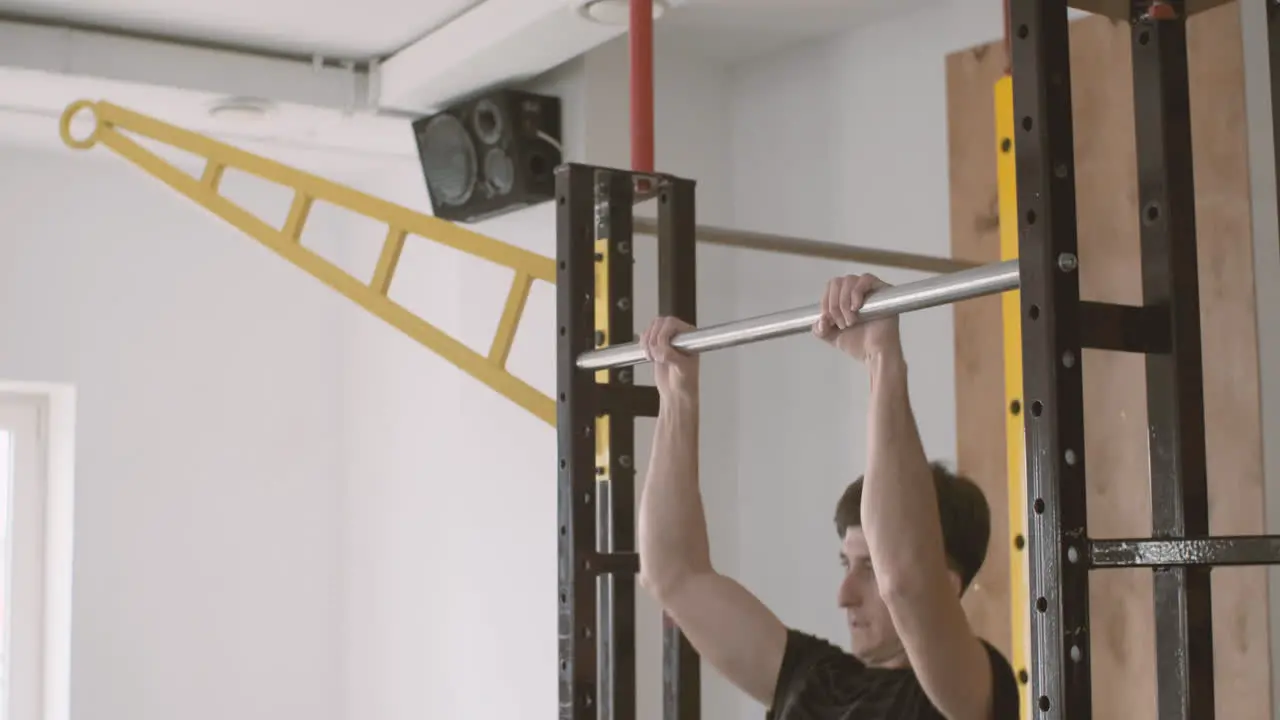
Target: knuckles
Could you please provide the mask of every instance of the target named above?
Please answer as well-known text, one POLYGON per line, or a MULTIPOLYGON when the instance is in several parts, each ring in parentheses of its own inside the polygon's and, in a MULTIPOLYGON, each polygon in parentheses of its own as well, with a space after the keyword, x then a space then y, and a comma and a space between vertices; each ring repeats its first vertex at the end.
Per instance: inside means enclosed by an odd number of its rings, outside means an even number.
POLYGON ((641 337, 639 341, 648 359, 658 364, 677 363, 685 358, 679 353, 675 352, 671 346, 671 341, 674 336, 694 327, 677 318, 668 316, 659 316, 654 319, 641 337))

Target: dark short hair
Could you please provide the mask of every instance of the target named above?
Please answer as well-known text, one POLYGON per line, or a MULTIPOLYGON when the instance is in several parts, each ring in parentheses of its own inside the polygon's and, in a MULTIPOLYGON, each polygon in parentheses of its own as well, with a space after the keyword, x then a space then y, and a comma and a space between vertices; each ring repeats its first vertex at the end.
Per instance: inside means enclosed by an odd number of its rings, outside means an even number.
MULTIPOLYGON (((984 563, 990 539, 990 507, 980 487, 968 477, 952 472, 938 461, 930 464, 936 492, 945 552, 951 565, 960 574, 963 590, 967 588, 984 563)), ((837 504, 834 520, 838 535, 843 538, 848 527, 861 527, 861 509, 863 477, 859 476, 846 488, 837 504)))

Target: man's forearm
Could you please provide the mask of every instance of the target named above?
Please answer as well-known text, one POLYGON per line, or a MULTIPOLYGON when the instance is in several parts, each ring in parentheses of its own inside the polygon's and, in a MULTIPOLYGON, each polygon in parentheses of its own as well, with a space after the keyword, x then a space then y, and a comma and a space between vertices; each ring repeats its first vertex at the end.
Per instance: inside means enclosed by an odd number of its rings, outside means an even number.
POLYGON ((711 570, 707 530, 698 480, 699 409, 696 397, 663 399, 655 428, 652 453, 640 503, 638 537, 640 550, 642 579, 655 595, 667 592, 688 575, 711 570))
POLYGON ((925 454, 909 400, 906 363, 900 348, 872 355, 867 362, 870 378, 867 461, 862 500, 862 522, 872 560, 882 591, 906 593, 924 589, 934 580, 945 576, 946 564, 932 472, 925 454))

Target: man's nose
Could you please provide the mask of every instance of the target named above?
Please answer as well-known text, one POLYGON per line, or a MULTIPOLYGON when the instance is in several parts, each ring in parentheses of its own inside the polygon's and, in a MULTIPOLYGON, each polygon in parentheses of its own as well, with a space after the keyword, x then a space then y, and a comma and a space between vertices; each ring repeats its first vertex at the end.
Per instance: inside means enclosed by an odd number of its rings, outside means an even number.
POLYGON ((846 575, 841 582, 838 593, 838 601, 840 607, 855 607, 860 604, 862 594, 857 583, 851 575, 846 575))

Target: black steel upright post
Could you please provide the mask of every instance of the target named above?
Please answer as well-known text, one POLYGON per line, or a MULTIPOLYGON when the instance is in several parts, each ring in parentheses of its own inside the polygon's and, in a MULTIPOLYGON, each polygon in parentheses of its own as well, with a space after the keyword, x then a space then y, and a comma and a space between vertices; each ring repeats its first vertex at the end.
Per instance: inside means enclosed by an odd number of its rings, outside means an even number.
MULTIPOLYGON (((1138 174, 1143 298, 1148 309, 1162 313, 1170 332, 1170 351, 1146 355, 1146 383, 1153 538, 1207 538, 1209 531, 1195 203, 1185 10, 1182 0, 1168 0, 1168 9, 1157 20, 1139 6, 1132 18, 1132 53, 1138 174)), ((1155 569, 1154 592, 1158 714, 1162 720, 1185 720, 1214 717, 1214 687, 1210 568, 1181 566, 1155 569)))
MULTIPOLYGON (((669 177, 663 179, 658 189, 658 258, 659 314, 677 317, 691 324, 696 324, 696 186, 695 181, 669 177)), ((669 720, 697 720, 701 711, 700 658, 687 639, 668 617, 664 615, 663 671, 664 719, 669 720)))
MULTIPOLYGON (((596 345, 631 341, 634 332, 633 301, 634 268, 632 248, 634 181, 629 172, 596 170, 596 345)), ((636 553, 635 514, 635 404, 624 402, 614 404, 597 417, 596 469, 599 525, 597 549, 601 554, 636 553)), ((636 713, 635 612, 635 573, 615 572, 599 576, 601 627, 601 687, 600 720, 634 720, 636 713)), ((597 383, 604 383, 608 389, 632 387, 634 375, 632 368, 616 368, 596 373, 597 383)))
POLYGON ((592 168, 568 164, 557 169, 557 251, 558 385, 557 392, 559 559, 559 637, 560 717, 564 720, 585 720, 595 718, 598 705, 597 602, 596 578, 588 567, 596 547, 595 524, 596 472, 594 438, 598 401, 593 375, 577 370, 575 358, 595 346, 594 288, 595 180, 592 168))
MULTIPOLYGON (((577 361, 589 349, 632 340, 634 329, 633 214, 636 178, 657 179, 661 189, 659 220, 660 296, 662 309, 693 321, 694 182, 581 164, 567 164, 557 168, 557 255, 558 381, 557 396, 559 552, 559 637, 560 717, 564 720, 633 720, 636 716, 635 578, 639 569, 635 525, 635 418, 658 414, 657 388, 635 385, 633 368, 619 367, 595 372, 578 368, 577 361)), ((664 654, 664 696, 669 717, 697 720, 700 699, 697 655, 679 633, 667 631, 663 642, 676 644, 664 654)))
POLYGON ((1077 269, 1077 225, 1068 12, 1066 0, 1037 0, 1010 3, 1011 46, 1017 156, 1017 195, 1020 265, 1027 473, 1032 704, 1037 718, 1087 720, 1092 715, 1089 649, 1088 564, 1079 289, 1077 269))

